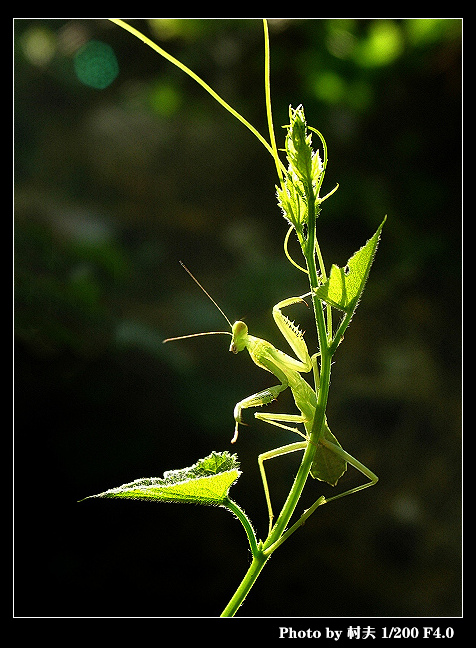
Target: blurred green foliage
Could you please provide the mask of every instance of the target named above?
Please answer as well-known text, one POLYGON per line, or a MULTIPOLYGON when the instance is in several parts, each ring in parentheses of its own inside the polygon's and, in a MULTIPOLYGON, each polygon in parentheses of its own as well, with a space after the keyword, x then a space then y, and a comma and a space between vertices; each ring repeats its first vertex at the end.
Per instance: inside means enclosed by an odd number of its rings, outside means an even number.
MULTIPOLYGON (((274 161, 255 139, 190 79, 114 24, 97 19, 15 19, 15 253, 17 522, 29 495, 24 532, 17 532, 17 613, 37 616, 92 615, 175 616, 180 599, 180 614, 218 615, 247 568, 246 541, 234 518, 219 510, 104 501, 75 504, 78 499, 118 484, 193 463, 210 452, 230 449, 234 402, 270 384, 272 377, 252 367, 248 357, 229 357, 226 340, 212 337, 161 346, 163 337, 224 328, 223 319, 178 265, 181 258, 232 319, 245 318, 252 332, 286 349, 272 322, 271 307, 281 299, 306 292, 306 279, 286 261, 281 245, 287 228, 276 205, 274 161), (82 83, 77 58, 92 42, 111 53, 108 82, 82 83), (31 484, 46 476, 63 487, 63 495, 50 501, 31 499, 31 484), (187 611, 186 589, 206 576, 210 585, 187 611), (170 580, 179 555, 184 572, 181 585, 170 580), (155 592, 144 600, 117 596, 122 591, 155 592)), ((387 213, 387 223, 365 295, 334 361, 328 422, 346 449, 380 475, 378 487, 319 510, 296 537, 280 549, 245 603, 248 616, 451 616, 460 615, 461 135, 461 19, 283 19, 270 21, 273 111, 279 146, 290 105, 304 104, 308 123, 323 132, 330 152, 323 195, 339 182, 339 191, 324 204, 317 229, 325 261, 341 265, 368 239, 387 213)), ((265 135, 262 26, 259 19, 135 20, 133 24, 191 67, 265 135)), ((251 420, 235 447, 244 473, 233 495, 258 527, 266 528, 266 509, 256 462, 257 454, 289 440, 285 433, 251 420)), ((299 457, 273 461, 269 471, 273 499, 285 498, 299 457)), ((293 318, 306 329, 310 352, 315 344, 310 315, 297 307, 293 318)), ((322 483, 309 485, 309 504, 325 491, 322 483)), ((103 63, 93 62, 93 79, 103 79, 103 63)), ((283 394, 279 410, 293 407, 283 394)), ((349 471, 345 488, 359 478, 349 471)))

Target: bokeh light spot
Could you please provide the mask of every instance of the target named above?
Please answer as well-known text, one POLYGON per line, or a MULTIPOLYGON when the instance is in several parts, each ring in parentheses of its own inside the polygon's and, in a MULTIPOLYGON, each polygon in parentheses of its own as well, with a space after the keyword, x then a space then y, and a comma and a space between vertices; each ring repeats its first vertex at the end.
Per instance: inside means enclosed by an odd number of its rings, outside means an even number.
POLYGON ((105 43, 95 40, 90 40, 78 50, 74 58, 74 66, 75 72, 79 80, 86 85, 98 89, 104 89, 110 85, 115 79, 119 72, 119 66, 113 49, 105 43))
POLYGON ((40 67, 46 66, 51 60, 54 55, 56 46, 56 38, 54 34, 46 28, 40 25, 39 26, 33 25, 24 33, 21 39, 21 44, 24 55, 31 63, 40 67))
POLYGON ((361 42, 355 51, 355 58, 358 64, 364 67, 379 67, 391 64, 402 54, 404 45, 403 36, 399 27, 394 21, 387 20, 373 22, 370 26, 367 38, 361 42))

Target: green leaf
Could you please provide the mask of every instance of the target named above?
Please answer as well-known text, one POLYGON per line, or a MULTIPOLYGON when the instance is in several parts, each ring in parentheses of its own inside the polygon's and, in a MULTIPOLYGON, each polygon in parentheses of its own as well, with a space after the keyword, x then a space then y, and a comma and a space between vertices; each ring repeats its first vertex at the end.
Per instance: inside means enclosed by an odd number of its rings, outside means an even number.
POLYGON ((319 299, 321 299, 332 306, 348 313, 353 311, 356 307, 364 289, 377 248, 382 228, 386 220, 386 216, 374 236, 359 250, 349 259, 345 267, 341 268, 334 264, 332 266, 329 278, 324 284, 317 289, 316 294, 319 299))
POLYGON ((236 456, 225 451, 220 453, 213 452, 208 456, 190 467, 165 472, 163 478, 142 478, 96 495, 90 496, 90 498, 114 498, 131 499, 160 502, 191 503, 210 505, 223 505, 227 500, 229 489, 241 474, 236 456))
MULTIPOLYGON (((311 468, 311 476, 316 479, 326 482, 334 487, 347 468, 347 462, 333 451, 318 443, 311 468)), ((328 441, 340 447, 339 443, 326 424, 325 424, 322 436, 328 441)))

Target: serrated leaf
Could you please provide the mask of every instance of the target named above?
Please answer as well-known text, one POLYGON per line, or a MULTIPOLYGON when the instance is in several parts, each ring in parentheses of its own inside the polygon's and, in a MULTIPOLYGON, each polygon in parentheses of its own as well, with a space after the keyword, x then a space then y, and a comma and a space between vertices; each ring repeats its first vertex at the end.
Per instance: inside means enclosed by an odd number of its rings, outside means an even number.
POLYGON ((349 259, 345 267, 341 268, 333 263, 328 280, 316 290, 316 296, 332 306, 348 313, 353 311, 356 307, 364 289, 377 248, 381 231, 386 219, 386 216, 374 236, 359 250, 349 259))
POLYGON ((241 474, 236 455, 232 455, 225 451, 221 453, 214 452, 190 467, 182 469, 165 472, 163 478, 142 478, 90 497, 91 498, 113 498, 130 499, 161 502, 190 503, 209 505, 223 505, 227 499, 229 489, 241 474))
MULTIPOLYGON (((311 476, 316 479, 323 481, 333 486, 335 486, 340 478, 347 469, 347 462, 330 449, 318 443, 311 468, 311 476)), ((339 443, 326 424, 324 425, 323 437, 328 441, 340 447, 339 443)))

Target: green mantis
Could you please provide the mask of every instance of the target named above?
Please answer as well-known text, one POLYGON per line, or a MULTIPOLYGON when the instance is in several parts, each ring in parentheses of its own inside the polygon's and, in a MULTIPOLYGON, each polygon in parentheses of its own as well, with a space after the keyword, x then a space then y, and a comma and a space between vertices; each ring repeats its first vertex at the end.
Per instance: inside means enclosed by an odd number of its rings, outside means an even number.
MULTIPOLYGON (((198 333, 166 339, 167 342, 204 335, 219 334, 230 335, 232 339, 229 349, 234 355, 247 348, 252 361, 259 367, 271 373, 279 380, 279 384, 269 387, 238 402, 234 409, 235 431, 231 442, 236 443, 243 409, 261 407, 276 399, 288 387, 291 391, 299 414, 262 413, 257 411, 254 417, 272 425, 289 430, 301 436, 304 440, 279 447, 259 455, 258 460, 269 516, 269 531, 271 532, 274 516, 264 462, 269 459, 297 451, 306 449, 309 443, 317 406, 317 393, 319 385, 318 353, 310 356, 303 334, 299 329, 288 317, 282 313, 282 309, 297 303, 306 303, 303 299, 311 293, 285 299, 274 306, 272 312, 275 323, 293 351, 295 358, 274 347, 271 343, 249 334, 247 325, 241 319, 233 324, 218 305, 188 269, 182 264, 187 272, 223 315, 230 326, 231 331, 217 331, 198 333), (313 372, 315 389, 300 375, 313 372), (304 432, 295 426, 303 424, 304 432)), ((316 479, 335 485, 346 470, 348 462, 367 477, 369 481, 333 497, 325 499, 325 503, 354 493, 377 483, 378 479, 374 473, 342 449, 339 443, 325 422, 317 443, 310 473, 316 479)))

